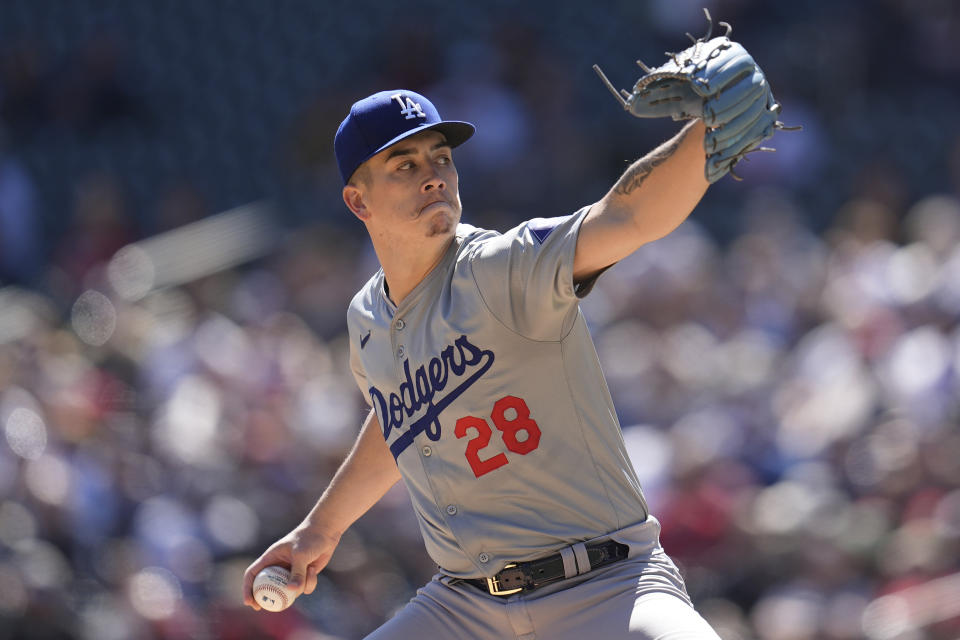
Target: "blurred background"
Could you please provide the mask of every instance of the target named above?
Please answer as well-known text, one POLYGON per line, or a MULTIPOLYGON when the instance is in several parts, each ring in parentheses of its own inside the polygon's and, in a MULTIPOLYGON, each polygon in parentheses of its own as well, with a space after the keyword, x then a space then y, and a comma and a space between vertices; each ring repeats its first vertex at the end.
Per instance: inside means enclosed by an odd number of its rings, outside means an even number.
POLYGON ((184 1, 0 0, 0 639, 244 639, 325 640, 361 638, 403 605, 432 574, 404 488, 396 487, 347 533, 315 592, 279 615, 241 607, 241 572, 264 548, 297 524, 325 487, 353 439, 366 409, 348 369, 344 311, 353 293, 377 267, 363 228, 341 204, 332 137, 352 101, 378 90, 404 87, 430 95, 446 117, 475 122, 478 135, 456 153, 466 222, 504 230, 530 217, 564 215, 601 197, 629 163, 680 129, 678 122, 633 120, 617 105, 590 68, 597 62, 619 88, 633 86, 637 57, 653 65, 705 32, 704 4, 750 51, 766 71, 787 123, 805 130, 775 135, 776 154, 755 154, 737 169, 745 181, 721 180, 679 231, 642 249, 606 274, 584 305, 646 496, 664 525, 663 544, 685 572, 692 598, 725 639, 956 639, 960 634, 960 166, 960 7, 953 0, 660 0, 542 1, 220 0, 184 1))

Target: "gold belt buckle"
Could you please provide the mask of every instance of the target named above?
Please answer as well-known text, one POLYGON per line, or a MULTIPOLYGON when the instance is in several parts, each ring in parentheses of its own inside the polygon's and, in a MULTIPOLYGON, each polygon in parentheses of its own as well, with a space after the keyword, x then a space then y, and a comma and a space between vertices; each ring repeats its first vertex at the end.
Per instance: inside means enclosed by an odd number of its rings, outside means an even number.
MULTIPOLYGON (((491 595, 502 596, 514 594, 522 591, 523 587, 515 588, 516 589, 500 590, 499 579, 495 576, 492 578, 487 578, 488 589, 491 595)), ((515 563, 504 565, 504 569, 512 568, 517 566, 515 563)))

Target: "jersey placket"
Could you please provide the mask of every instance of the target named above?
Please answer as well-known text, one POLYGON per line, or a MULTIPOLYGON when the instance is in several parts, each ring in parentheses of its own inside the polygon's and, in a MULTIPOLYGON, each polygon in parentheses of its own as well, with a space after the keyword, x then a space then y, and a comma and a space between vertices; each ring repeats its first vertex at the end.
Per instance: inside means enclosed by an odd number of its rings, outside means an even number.
MULTIPOLYGON (((475 566, 485 571, 494 557, 485 551, 482 544, 472 540, 467 529, 469 519, 458 499, 456 489, 445 475, 436 471, 439 464, 442 469, 444 455, 449 455, 453 426, 452 419, 448 416, 445 424, 442 428, 441 439, 435 443, 422 433, 418 435, 413 446, 420 463, 418 472, 414 473, 432 498, 434 515, 444 522, 445 528, 453 538, 463 554, 470 558, 475 566)), ((436 286, 432 277, 417 288, 398 307, 388 300, 387 308, 391 313, 390 336, 396 379, 402 381, 405 377, 404 365, 408 360, 411 371, 424 364, 423 359, 439 352, 446 341, 430 335, 426 336, 427 345, 416 342, 410 328, 424 323, 435 311, 436 300, 426 301, 423 297, 429 297, 429 287, 436 286)), ((410 460, 407 464, 417 464, 410 460)))
POLYGON ((395 365, 395 369, 399 378, 403 377, 403 364, 408 356, 403 330, 405 326, 404 320, 395 315, 391 327, 391 344, 393 348, 395 365))

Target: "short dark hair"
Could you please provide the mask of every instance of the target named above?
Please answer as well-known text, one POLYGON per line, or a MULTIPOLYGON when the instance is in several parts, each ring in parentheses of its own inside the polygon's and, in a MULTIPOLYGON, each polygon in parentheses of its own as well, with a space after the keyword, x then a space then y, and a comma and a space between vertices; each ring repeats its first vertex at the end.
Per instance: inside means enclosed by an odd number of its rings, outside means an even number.
POLYGON ((363 163, 357 168, 351 176, 348 182, 348 185, 357 186, 357 182, 361 183, 365 186, 369 187, 372 181, 372 177, 368 163, 363 163))

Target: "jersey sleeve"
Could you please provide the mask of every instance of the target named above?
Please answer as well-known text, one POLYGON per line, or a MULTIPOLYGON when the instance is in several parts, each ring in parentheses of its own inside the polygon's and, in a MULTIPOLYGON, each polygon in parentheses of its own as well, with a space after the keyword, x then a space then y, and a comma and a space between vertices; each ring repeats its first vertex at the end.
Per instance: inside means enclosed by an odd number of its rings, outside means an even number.
POLYGON ((536 218, 525 222, 503 234, 484 241, 471 260, 472 271, 482 299, 489 310, 499 321, 515 332, 534 340, 560 340, 568 329, 579 300, 589 292, 598 277, 575 285, 573 279, 573 266, 577 239, 581 224, 590 208, 586 207, 571 215, 553 218, 536 218))

